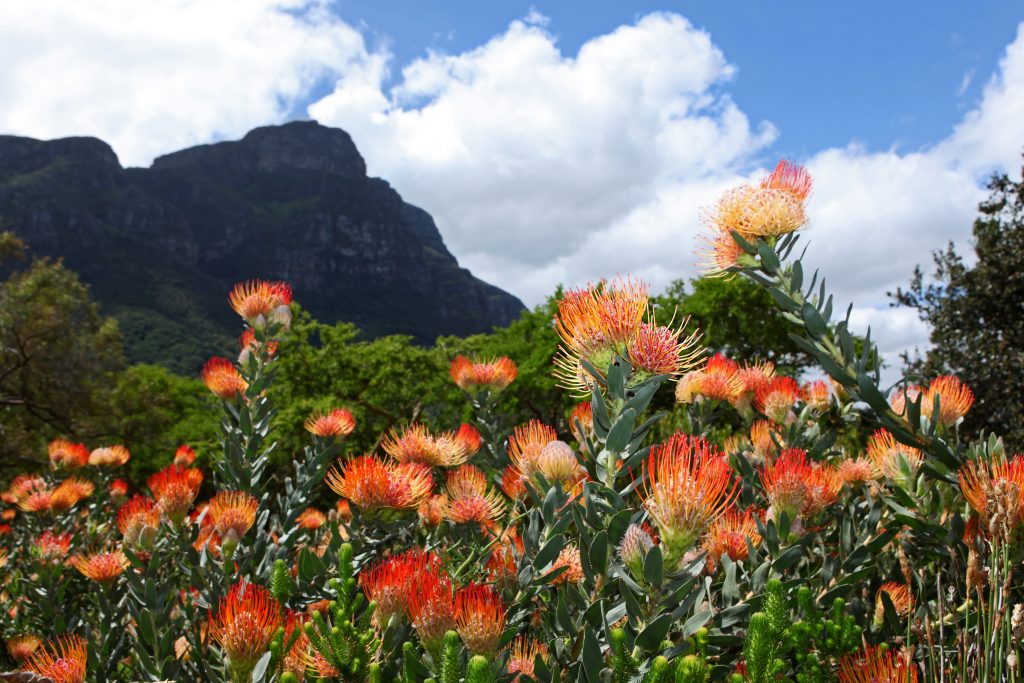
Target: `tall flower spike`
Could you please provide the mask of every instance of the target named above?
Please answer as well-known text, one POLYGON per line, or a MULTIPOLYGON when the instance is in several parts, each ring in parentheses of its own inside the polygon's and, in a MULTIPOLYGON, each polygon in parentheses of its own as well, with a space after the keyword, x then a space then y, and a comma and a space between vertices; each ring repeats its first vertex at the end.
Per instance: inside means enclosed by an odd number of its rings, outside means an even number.
POLYGON ((268 648, 271 640, 281 623, 280 607, 267 590, 254 584, 240 582, 235 584, 221 601, 216 616, 209 614, 211 635, 225 653, 234 680, 246 680, 260 658, 268 648))
POLYGON ((706 531, 709 525, 728 509, 738 494, 738 485, 732 480, 730 464, 724 454, 701 437, 676 433, 664 445, 652 447, 645 468, 645 476, 642 491, 643 505, 657 526, 667 561, 673 569, 679 567, 684 555, 706 531))
POLYGON ((27 670, 41 677, 50 679, 56 683, 84 683, 86 673, 87 655, 87 643, 85 639, 75 635, 67 637, 62 637, 50 642, 41 649, 37 650, 25 664, 27 670))
POLYGON ((455 600, 456 629, 471 654, 492 658, 496 655, 499 641, 505 626, 505 606, 499 593, 487 585, 472 584, 459 590, 455 600))
POLYGON ((249 385, 231 361, 220 357, 214 357, 209 359, 202 369, 202 378, 205 385, 213 394, 226 401, 233 400, 238 396, 244 397, 249 385))
POLYGON ((363 455, 344 464, 340 463, 328 473, 325 481, 333 491, 365 512, 380 509, 416 509, 431 493, 433 484, 430 469, 424 465, 415 463, 399 464, 388 463, 369 455, 363 455))
POLYGON ((467 393, 474 394, 480 391, 500 392, 507 388, 517 377, 517 366, 507 356, 483 361, 470 359, 459 354, 453 360, 450 367, 450 375, 457 386, 467 393))
POLYGON ((351 412, 343 408, 335 408, 328 412, 315 412, 308 417, 304 424, 306 431, 323 438, 346 436, 352 433, 355 427, 355 421, 351 412))

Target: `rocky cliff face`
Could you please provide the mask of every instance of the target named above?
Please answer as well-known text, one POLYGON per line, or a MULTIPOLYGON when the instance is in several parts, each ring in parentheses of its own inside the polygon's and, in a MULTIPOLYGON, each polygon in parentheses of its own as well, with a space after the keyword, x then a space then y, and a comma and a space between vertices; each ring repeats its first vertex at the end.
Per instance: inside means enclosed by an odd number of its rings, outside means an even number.
POLYGON ((242 140, 195 147, 158 158, 150 168, 122 168, 109 145, 90 137, 45 141, 0 135, 0 229, 13 230, 37 252, 61 257, 91 285, 95 297, 122 322, 132 359, 169 362, 178 369, 193 370, 211 352, 222 351, 239 327, 224 299, 233 282, 257 277, 291 281, 297 300, 319 320, 350 320, 370 336, 402 332, 426 344, 443 334, 470 334, 508 323, 523 309, 520 300, 459 268, 428 213, 406 203, 384 180, 366 177, 365 163, 348 134, 310 121, 251 130, 242 140))

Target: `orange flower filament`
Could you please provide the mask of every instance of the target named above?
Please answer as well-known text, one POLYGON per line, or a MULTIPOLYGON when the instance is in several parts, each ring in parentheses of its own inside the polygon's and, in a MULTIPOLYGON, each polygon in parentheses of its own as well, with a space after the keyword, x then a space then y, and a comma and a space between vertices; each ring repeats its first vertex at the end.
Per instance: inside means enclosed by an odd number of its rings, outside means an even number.
POLYGON ((336 408, 326 413, 315 412, 305 421, 304 426, 307 431, 315 435, 323 438, 345 436, 351 434, 355 427, 355 421, 351 412, 342 408, 336 408))
POLYGON ((213 394, 226 401, 233 400, 239 395, 244 398, 248 385, 235 366, 230 360, 220 357, 213 357, 208 360, 202 370, 202 378, 205 385, 213 394))
POLYGON ((453 360, 450 367, 450 375, 457 386, 467 393, 474 394, 480 391, 488 391, 494 393, 500 392, 507 388, 515 379, 517 375, 517 366, 507 356, 483 361, 475 361, 459 354, 453 360))
POLYGON ((248 493, 239 491, 223 491, 218 493, 210 500, 208 511, 215 529, 222 539, 232 538, 237 539, 243 538, 254 523, 258 509, 258 503, 255 497, 248 493))
POLYGON ((49 643, 41 649, 37 650, 25 664, 26 669, 41 677, 52 679, 56 683, 83 683, 85 679, 87 658, 87 644, 86 640, 76 635, 62 637, 49 643))
POLYGON ((486 475, 476 467, 466 464, 448 473, 445 490, 448 499, 447 510, 447 518, 455 524, 468 523, 487 524, 500 518, 504 512, 505 504, 499 493, 493 490, 488 491, 488 483, 486 475))
POLYGON ((51 464, 55 469, 60 468, 79 468, 88 464, 89 456, 89 450, 84 444, 78 443, 73 443, 63 439, 55 439, 48 444, 48 453, 51 464))
POLYGON ((221 601, 216 617, 210 614, 210 627, 213 638, 220 646, 229 660, 229 665, 237 680, 245 680, 259 659, 268 648, 271 640, 281 623, 280 607, 267 590, 254 584, 240 582, 235 584, 221 601))
POLYGON ((147 482, 162 515, 176 525, 181 523, 193 504, 203 480, 202 470, 189 468, 179 465, 171 465, 151 476, 147 482))
POLYGON ((416 463, 387 463, 367 454, 343 464, 339 464, 327 474, 326 482, 333 491, 365 511, 387 508, 396 509, 415 509, 431 494, 433 484, 430 470, 427 466, 416 463))
POLYGON ((102 584, 108 584, 113 582, 122 574, 129 564, 127 559, 121 551, 97 553, 81 556, 76 559, 75 566, 78 571, 89 579, 102 584))
POLYGON ((472 584, 457 591, 455 603, 456 629, 471 654, 492 657, 496 655, 498 643, 505 626, 505 607, 500 595, 488 585, 472 584))

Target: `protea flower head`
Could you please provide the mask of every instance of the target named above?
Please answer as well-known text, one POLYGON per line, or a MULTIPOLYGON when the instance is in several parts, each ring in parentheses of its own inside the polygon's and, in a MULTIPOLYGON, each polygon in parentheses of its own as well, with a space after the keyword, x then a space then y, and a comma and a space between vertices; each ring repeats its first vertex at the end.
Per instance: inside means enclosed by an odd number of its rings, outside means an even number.
POLYGON ((831 385, 827 382, 823 380, 815 380, 804 384, 801 388, 801 392, 804 403, 814 411, 820 413, 828 409, 832 399, 831 385))
POLYGON ((508 465, 501 475, 500 484, 501 489, 506 496, 512 500, 516 500, 524 497, 526 493, 525 480, 517 469, 513 465, 508 465))
POLYGON ((418 509, 419 518, 424 525, 429 528, 436 527, 447 518, 448 514, 449 503, 447 495, 443 494, 439 494, 431 496, 423 501, 420 505, 418 509))
POLYGON ((117 467, 125 465, 130 460, 130 453, 128 449, 122 445, 114 445, 114 446, 95 448, 89 455, 88 464, 92 466, 105 467, 117 467))
POLYGON ((182 444, 176 451, 173 462, 174 465, 191 466, 194 464, 196 457, 196 451, 189 446, 182 444))
POLYGON ((924 387, 917 385, 910 385, 897 389, 889 398, 890 405, 893 411, 902 416, 906 417, 906 408, 907 404, 916 402, 919 398, 922 399, 922 413, 925 409, 924 402, 922 395, 925 391, 924 387))
POLYGON ((23 512, 36 513, 49 512, 52 506, 53 490, 41 479, 31 479, 22 483, 19 487, 16 502, 18 508, 23 512))
POLYGON ((321 511, 313 507, 309 507, 299 515, 296 521, 297 526, 306 530, 315 530, 321 528, 327 521, 326 515, 321 511))
POLYGON ((682 403, 692 403, 698 395, 708 399, 733 402, 737 401, 743 392, 743 383, 739 375, 740 369, 737 363, 721 354, 716 354, 706 361, 704 367, 685 376, 679 383, 676 393, 676 401, 682 403))
POLYGON ((688 321, 688 319, 682 321, 678 329, 658 325, 654 323, 641 323, 633 337, 626 345, 626 356, 636 372, 639 380, 658 375, 667 375, 674 378, 682 374, 696 365, 704 350, 699 344, 700 333, 696 331, 685 337, 681 336, 688 321))
POLYGON ((974 402, 974 395, 970 388, 956 377, 951 375, 939 376, 930 383, 923 399, 921 408, 924 415, 932 418, 935 398, 939 398, 939 410, 938 423, 946 427, 956 424, 967 414, 974 402))
POLYGON ((459 456, 464 458, 463 463, 477 453, 482 446, 482 437, 479 431, 473 426, 464 422, 451 438, 455 443, 464 455, 459 456))
POLYGON ((230 360, 220 357, 212 357, 207 361, 202 370, 202 379, 208 389, 222 400, 227 401, 233 400, 240 395, 244 399, 248 384, 235 366, 230 360))
POLYGON ((737 484, 732 481, 731 468, 725 455, 702 437, 676 433, 664 445, 652 447, 645 468, 645 478, 642 490, 643 505, 658 528, 667 563, 674 568, 678 567, 684 556, 706 531, 709 525, 725 512, 738 494, 737 484))
POLYGON ((447 519, 455 524, 470 523, 485 525, 492 523, 504 514, 505 504, 499 493, 493 490, 488 491, 488 483, 486 475, 476 467, 466 464, 448 473, 445 485, 445 492, 448 500, 447 509, 447 519))
POLYGON ((537 461, 543 448, 552 441, 557 440, 558 436, 556 431, 538 420, 531 420, 530 422, 517 426, 509 437, 508 454, 511 463, 525 480, 529 480, 537 470, 537 461))
POLYGON ((751 405, 758 390, 770 382, 775 376, 775 364, 769 361, 748 363, 737 369, 735 374, 741 383, 743 388, 737 398, 732 400, 733 405, 739 409, 743 409, 751 405))
POLYGON ((346 436, 352 433, 355 427, 355 421, 351 412, 343 408, 335 408, 327 412, 315 412, 308 417, 304 424, 306 431, 323 438, 346 436))
POLYGON ((786 423, 797 400, 801 398, 800 387, 792 377, 776 376, 759 388, 755 395, 755 408, 774 421, 780 424, 786 423))
POLYGON ((147 481, 148 486, 152 493, 162 516, 176 526, 180 525, 191 508, 196 498, 203 479, 203 475, 201 470, 178 465, 171 465, 152 475, 147 481))
POLYGON ((723 277, 730 273, 733 268, 739 266, 745 253, 742 247, 736 241, 731 233, 712 223, 710 223, 708 232, 701 237, 702 247, 697 251, 700 258, 699 266, 705 277, 723 277))
POLYGON ((714 573, 722 556, 727 556, 733 561, 746 561, 749 556, 748 541, 755 549, 763 541, 757 530, 757 525, 753 511, 749 510, 742 512, 736 509, 731 509, 712 523, 702 542, 702 549, 707 553, 707 570, 710 575, 714 573))
POLYGON ((643 567, 647 554, 654 545, 653 539, 641 525, 633 523, 628 526, 620 543, 618 549, 620 559, 630 572, 634 579, 639 580, 643 575, 643 567))
POLYGON ((258 506, 256 498, 247 492, 239 491, 220 491, 209 502, 208 513, 215 528, 222 540, 222 544, 230 540, 236 542, 244 537, 255 522, 258 506))
POLYGON ((91 580, 101 584, 111 584, 121 575, 128 566, 129 562, 123 552, 118 550, 110 552, 101 552, 79 556, 75 561, 74 566, 82 574, 91 580))
POLYGON ((84 444, 71 442, 63 439, 55 439, 48 444, 48 453, 51 464, 54 469, 73 469, 82 467, 88 464, 89 458, 89 450, 84 444))
POLYGON ((846 656, 840 659, 837 673, 838 683, 919 683, 919 670, 908 660, 907 655, 895 652, 887 646, 869 646, 861 653, 846 656))
POLYGON ((766 420, 759 420, 752 423, 750 430, 750 439, 753 452, 752 460, 762 463, 775 457, 778 450, 777 441, 781 443, 783 437, 777 426, 773 422, 766 420))
POLYGON ((558 483, 564 491, 568 491, 577 482, 584 477, 585 472, 572 448, 563 441, 553 440, 546 445, 541 450, 536 462, 536 469, 550 484, 558 483))
POLYGON ((34 546, 34 553, 45 563, 55 564, 63 562, 69 551, 72 540, 72 533, 57 533, 48 529, 42 533, 36 540, 34 546))
POLYGON ((86 674, 87 654, 87 644, 86 640, 76 635, 72 635, 59 638, 48 643, 43 647, 35 652, 24 664, 26 670, 44 678, 50 679, 56 683, 84 683, 86 674))
POLYGON ((386 627, 392 618, 400 619, 404 614, 413 589, 414 581, 424 573, 440 571, 441 562, 432 552, 426 552, 419 548, 413 548, 402 553, 387 557, 359 573, 359 584, 369 600, 376 602, 374 619, 381 628, 386 627))
POLYGON ((506 616, 504 603, 499 593, 489 585, 471 584, 458 590, 455 600, 456 630, 471 654, 493 657, 497 654, 498 644, 505 626, 506 616))
POLYGON ((118 510, 116 521, 123 538, 124 543, 129 549, 146 551, 151 548, 158 532, 160 520, 160 513, 154 500, 137 493, 132 499, 118 510))
POLYGON ((897 615, 901 618, 906 618, 912 611, 915 601, 909 587, 905 584, 890 581, 883 584, 876 593, 875 604, 874 623, 879 626, 883 624, 885 611, 882 595, 887 595, 893 604, 897 615))
POLYGON ((33 655, 38 649, 42 642, 38 636, 31 634, 20 634, 6 640, 5 644, 8 652, 15 661, 20 663, 33 655))
POLYGON ((280 606, 267 590, 254 584, 240 582, 235 584, 221 601, 216 616, 210 613, 210 626, 211 634, 225 654, 234 680, 246 680, 259 659, 267 650, 271 640, 281 623, 280 606))
POLYGON ((122 479, 116 479, 111 482, 109 489, 110 496, 115 502, 122 501, 126 498, 128 491, 128 482, 122 479))
POLYGON ((56 512, 62 512, 68 510, 82 500, 92 495, 94 488, 93 483, 87 480, 72 477, 63 481, 54 490, 50 499, 50 509, 56 512))
POLYGON ((582 582, 585 576, 582 566, 579 548, 573 544, 569 544, 564 547, 553 562, 548 573, 565 568, 562 572, 551 581, 551 585, 557 585, 576 584, 582 582))
POLYGON ((879 472, 872 460, 867 458, 847 458, 842 461, 839 466, 837 472, 837 476, 844 485, 875 481, 879 477, 879 472))
POLYGON ((1024 518, 1024 457, 1018 455, 1012 459, 997 458, 990 461, 978 460, 971 460, 964 464, 958 473, 960 488, 964 497, 977 514, 984 530, 993 536, 1000 535, 1001 529, 990 528, 995 520, 1009 536, 1016 529, 1024 518))
POLYGON ((382 443, 383 450, 400 463, 416 463, 431 467, 452 467, 464 463, 470 455, 465 443, 458 441, 452 432, 436 436, 431 434, 423 424, 414 424, 406 427, 392 429, 382 443))
POLYGON ((886 430, 882 429, 877 431, 869 438, 867 446, 867 455, 879 473, 905 490, 913 490, 915 480, 920 466, 923 461, 923 454, 919 449, 897 442, 893 435, 886 430))
POLYGON ((290 673, 299 681, 303 681, 306 673, 310 641, 304 630, 304 615, 299 612, 288 610, 285 618, 283 644, 286 648, 290 642, 291 646, 283 654, 281 663, 282 673, 290 673))
POLYGON ((521 635, 514 640, 511 646, 507 666, 508 673, 513 675, 513 681, 518 681, 522 675, 532 679, 535 674, 535 661, 538 655, 546 661, 548 651, 547 646, 535 639, 521 635))
POLYGON ((812 178, 805 168, 787 160, 780 160, 773 172, 761 181, 761 187, 788 192, 800 201, 806 201, 812 191, 812 178))
POLYGON ((514 362, 507 357, 494 358, 489 360, 472 360, 462 355, 458 355, 453 360, 450 367, 450 373, 453 380, 458 387, 469 394, 475 394, 481 391, 496 393, 503 391, 514 381, 517 375, 517 368, 514 362))
POLYGON ((437 653, 443 641, 446 632, 455 629, 455 599, 450 579, 440 567, 434 567, 420 572, 413 577, 412 586, 407 604, 407 614, 424 648, 433 654, 437 653))
POLYGON ((786 449, 771 464, 763 467, 760 473, 760 478, 771 506, 772 515, 777 522, 784 511, 792 522, 798 517, 812 517, 833 503, 841 487, 841 482, 835 469, 808 460, 806 451, 799 449, 786 449))
POLYGON ((365 512, 384 509, 416 509, 432 492, 433 482, 429 467, 418 463, 394 463, 383 461, 369 455, 363 455, 344 463, 340 463, 327 474, 325 481, 332 490, 365 512))
POLYGON ((524 551, 524 546, 521 538, 513 526, 500 533, 492 549, 485 566, 488 577, 499 588, 511 587, 515 585, 519 570, 519 559, 524 551))
POLYGON ((270 320, 288 327, 291 318, 289 306, 292 300, 292 289, 287 283, 276 281, 253 280, 236 284, 229 294, 229 301, 233 309, 253 328, 263 328, 270 320))

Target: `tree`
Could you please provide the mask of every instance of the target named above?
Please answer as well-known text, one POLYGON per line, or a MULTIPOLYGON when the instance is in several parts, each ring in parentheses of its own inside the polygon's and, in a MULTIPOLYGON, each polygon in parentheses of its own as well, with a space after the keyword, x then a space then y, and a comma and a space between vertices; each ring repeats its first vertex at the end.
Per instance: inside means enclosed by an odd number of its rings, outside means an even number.
POLYGON ((928 379, 941 374, 955 374, 972 388, 976 400, 962 427, 972 435, 984 430, 1002 435, 1016 450, 1024 445, 1024 183, 1012 181, 1006 174, 993 177, 989 184, 990 196, 979 205, 979 213, 972 230, 976 263, 969 265, 951 243, 942 251, 933 254, 935 268, 931 279, 927 281, 920 267, 916 268, 908 290, 899 289, 892 295, 895 306, 906 306, 916 309, 921 319, 929 324, 931 347, 923 357, 904 357, 909 372, 928 379))

